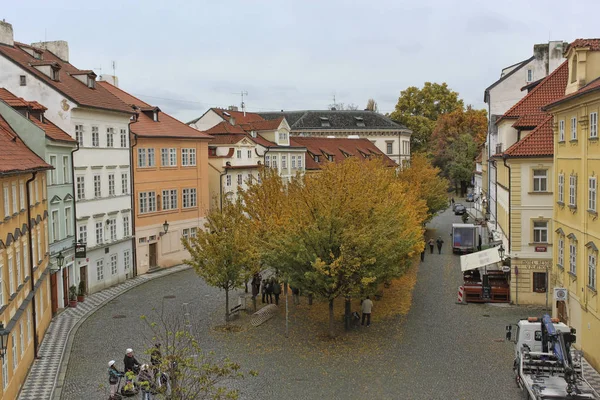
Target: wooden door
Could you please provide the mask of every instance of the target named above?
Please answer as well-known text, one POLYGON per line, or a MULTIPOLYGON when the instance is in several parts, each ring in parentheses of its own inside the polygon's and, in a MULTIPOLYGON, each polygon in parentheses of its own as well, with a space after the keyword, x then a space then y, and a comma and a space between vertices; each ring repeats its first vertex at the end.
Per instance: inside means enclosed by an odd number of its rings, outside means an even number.
POLYGON ((157 265, 157 244, 152 242, 149 246, 149 264, 150 268, 155 268, 157 265))
POLYGON ((83 281, 86 289, 86 295, 88 290, 87 273, 87 266, 83 266, 81 267, 80 268, 80 282, 83 281))
POLYGON ((562 322, 566 324, 568 324, 568 318, 566 309, 566 305, 565 301, 557 301, 557 316, 560 322, 562 322))
POLYGON ((57 278, 57 274, 55 273, 51 273, 51 306, 52 314, 55 315, 58 309, 58 297, 57 278))
POLYGON ((69 292, 68 292, 70 285, 69 279, 68 268, 63 268, 62 272, 63 290, 63 295, 64 307, 68 306, 69 297, 68 299, 69 292))

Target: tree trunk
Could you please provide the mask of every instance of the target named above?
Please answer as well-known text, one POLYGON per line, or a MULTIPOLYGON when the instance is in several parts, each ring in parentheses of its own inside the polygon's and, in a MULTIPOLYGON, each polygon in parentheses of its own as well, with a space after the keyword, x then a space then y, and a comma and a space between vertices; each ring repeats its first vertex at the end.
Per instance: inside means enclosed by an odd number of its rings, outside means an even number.
POLYGON ((329 335, 332 339, 333 338, 335 337, 334 318, 334 299, 330 299, 332 300, 329 300, 329 335))
POLYGON ((247 294, 249 292, 248 287, 248 283, 247 281, 243 284, 245 284, 245 293, 247 294))
POLYGON ((229 290, 227 289, 225 289, 226 296, 226 300, 225 305, 226 306, 225 321, 227 324, 229 321, 229 290))
POLYGON ((309 293, 308 296, 308 305, 311 306, 313 302, 313 294, 309 293))
POLYGON ((349 297, 345 297, 345 319, 344 317, 345 329, 346 331, 350 330, 351 326, 351 317, 352 319, 351 312, 351 298, 349 297))

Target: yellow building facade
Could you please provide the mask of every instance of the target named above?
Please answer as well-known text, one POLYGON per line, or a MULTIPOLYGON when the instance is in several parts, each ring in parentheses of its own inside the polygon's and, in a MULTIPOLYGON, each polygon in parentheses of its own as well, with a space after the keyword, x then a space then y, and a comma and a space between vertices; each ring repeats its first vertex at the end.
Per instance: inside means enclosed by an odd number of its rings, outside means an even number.
POLYGON ((553 314, 577 330, 577 341, 575 346, 583 351, 586 358, 596 369, 600 369, 600 341, 597 336, 600 331, 600 298, 598 294, 597 266, 600 243, 600 222, 598 218, 597 192, 600 169, 600 143, 598 135, 598 115, 600 111, 600 40, 586 40, 578 39, 569 46, 566 53, 569 67, 569 81, 563 98, 548 105, 545 109, 553 114, 554 150, 554 174, 556 178, 554 185, 554 243, 551 287, 555 287, 556 295, 553 302, 553 314))
POLYGON ((10 332, 6 352, 1 360, 0 374, 2 378, 0 399, 15 399, 21 389, 39 346, 52 318, 50 292, 50 280, 47 268, 49 252, 48 247, 48 222, 46 186, 46 171, 50 166, 28 149, 0 115, 0 145, 4 155, 0 159, 0 319, 5 329, 10 332))

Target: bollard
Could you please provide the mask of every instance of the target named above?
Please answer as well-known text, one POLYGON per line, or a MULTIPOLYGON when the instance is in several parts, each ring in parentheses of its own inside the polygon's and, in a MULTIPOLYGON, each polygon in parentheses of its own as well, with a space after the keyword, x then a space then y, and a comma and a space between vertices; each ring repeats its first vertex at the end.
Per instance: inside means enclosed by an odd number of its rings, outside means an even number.
POLYGON ((466 305, 467 304, 466 299, 464 295, 464 288, 463 286, 459 286, 458 291, 458 298, 456 304, 466 305))

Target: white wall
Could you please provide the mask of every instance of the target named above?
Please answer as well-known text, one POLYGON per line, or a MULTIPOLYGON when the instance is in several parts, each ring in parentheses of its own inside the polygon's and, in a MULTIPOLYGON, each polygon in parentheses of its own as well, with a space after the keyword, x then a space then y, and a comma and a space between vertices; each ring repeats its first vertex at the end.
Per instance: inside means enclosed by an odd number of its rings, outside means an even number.
POLYGON ((194 124, 190 124, 190 126, 201 131, 204 131, 209 129, 223 121, 223 120, 218 114, 211 110, 210 110, 204 115, 194 124))

